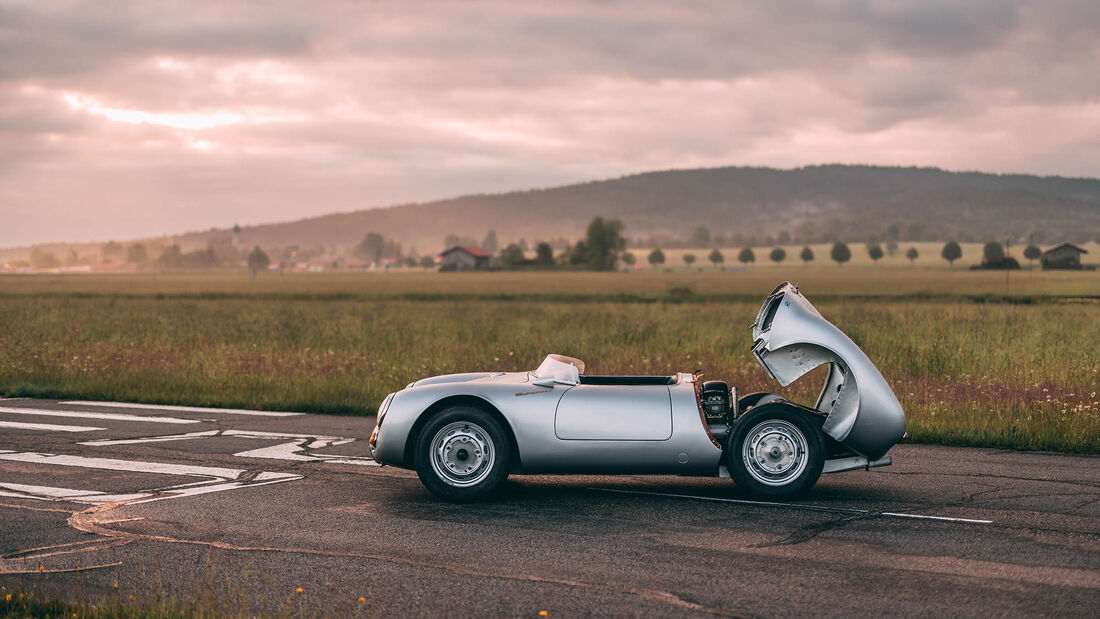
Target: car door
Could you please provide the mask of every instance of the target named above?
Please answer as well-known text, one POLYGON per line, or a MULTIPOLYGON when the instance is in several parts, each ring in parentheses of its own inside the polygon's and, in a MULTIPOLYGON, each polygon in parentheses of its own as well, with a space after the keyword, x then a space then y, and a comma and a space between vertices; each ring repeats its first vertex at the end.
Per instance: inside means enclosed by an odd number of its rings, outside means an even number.
POLYGON ((555 417, 555 434, 559 440, 572 441, 662 441, 671 438, 673 430, 671 396, 667 385, 590 385, 580 384, 569 389, 558 402, 555 417))

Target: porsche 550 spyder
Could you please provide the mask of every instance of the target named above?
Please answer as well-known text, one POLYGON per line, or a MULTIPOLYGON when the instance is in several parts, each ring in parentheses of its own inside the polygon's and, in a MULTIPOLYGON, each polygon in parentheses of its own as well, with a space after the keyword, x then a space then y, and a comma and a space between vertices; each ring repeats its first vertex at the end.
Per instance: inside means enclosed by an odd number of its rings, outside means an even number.
POLYGON ((664 376, 587 376, 583 360, 550 353, 535 370, 522 372, 480 372, 445 375, 417 380, 382 400, 369 444, 373 458, 381 464, 415 470, 423 484, 436 496, 458 502, 477 500, 489 494, 511 473, 563 474, 568 473, 705 475, 728 477, 757 498, 788 499, 809 490, 822 474, 890 465, 886 452, 906 436, 904 413, 898 400, 879 371, 857 345, 817 311, 795 286, 784 282, 766 298, 752 326, 752 352, 768 375, 785 387, 817 367, 828 365, 825 383, 814 406, 806 406, 766 392, 739 396, 723 381, 701 382, 694 373, 680 373, 664 376))

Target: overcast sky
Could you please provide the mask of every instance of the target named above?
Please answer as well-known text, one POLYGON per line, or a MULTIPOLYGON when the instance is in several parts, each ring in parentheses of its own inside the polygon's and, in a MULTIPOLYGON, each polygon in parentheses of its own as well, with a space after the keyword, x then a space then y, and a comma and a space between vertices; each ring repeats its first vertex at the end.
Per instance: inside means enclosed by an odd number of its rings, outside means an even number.
POLYGON ((906 165, 1100 177, 1100 2, 929 1, 863 2, 483 2, 149 2, 0 0, 0 247, 52 240, 109 240, 282 220, 409 201, 567 183, 656 169, 730 165, 794 166, 832 162, 906 165))

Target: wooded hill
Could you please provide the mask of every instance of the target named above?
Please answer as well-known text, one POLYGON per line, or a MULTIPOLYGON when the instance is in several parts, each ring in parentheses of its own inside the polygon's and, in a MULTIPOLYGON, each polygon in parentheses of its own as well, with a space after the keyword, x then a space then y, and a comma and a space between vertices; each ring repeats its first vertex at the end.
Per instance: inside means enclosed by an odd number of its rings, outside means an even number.
MULTIPOLYGON (((798 242, 882 239, 893 224, 902 240, 976 240, 1034 235, 1035 242, 1084 241, 1100 236, 1100 180, 942 171, 938 169, 829 165, 786 170, 738 167, 651 172, 602 181, 493 195, 472 195, 439 201, 335 214, 290 222, 243 228, 241 242, 266 246, 297 244, 354 245, 370 230, 400 240, 406 249, 414 246, 423 252, 440 250, 448 234, 480 239, 492 228, 503 242, 579 238, 593 216, 618 217, 624 222, 627 237, 688 237, 698 226, 751 242, 786 231, 798 242)), ((181 236, 180 242, 201 244, 202 234, 181 236)))
MULTIPOLYGON (((422 253, 440 251, 448 234, 481 240, 489 229, 495 229, 502 244, 523 238, 529 241, 579 238, 594 215, 621 218, 627 238, 651 240, 685 238, 701 225, 737 244, 766 242, 786 231, 795 242, 886 240, 890 233, 901 241, 940 240, 980 241, 1010 237, 1044 243, 1066 240, 1081 242, 1100 237, 1100 179, 1004 175, 923 168, 823 165, 787 170, 745 167, 658 171, 558 187, 489 195, 470 195, 440 201, 400 205, 241 228, 242 244, 274 247, 294 244, 351 247, 372 230, 422 253)), ((186 248, 204 247, 210 239, 226 237, 228 229, 180 234, 169 239, 186 248)))

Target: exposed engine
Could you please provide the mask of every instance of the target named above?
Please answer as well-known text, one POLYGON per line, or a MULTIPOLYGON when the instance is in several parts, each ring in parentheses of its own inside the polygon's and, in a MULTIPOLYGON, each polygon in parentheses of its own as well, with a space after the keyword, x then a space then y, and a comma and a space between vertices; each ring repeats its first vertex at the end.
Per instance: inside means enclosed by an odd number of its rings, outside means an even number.
POLYGON ((730 427, 737 413, 733 409, 737 400, 735 393, 731 394, 731 389, 725 381, 705 381, 700 388, 700 401, 709 430, 715 438, 721 439, 728 435, 730 427))

